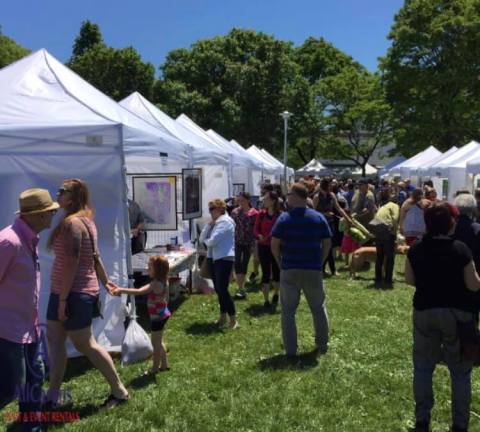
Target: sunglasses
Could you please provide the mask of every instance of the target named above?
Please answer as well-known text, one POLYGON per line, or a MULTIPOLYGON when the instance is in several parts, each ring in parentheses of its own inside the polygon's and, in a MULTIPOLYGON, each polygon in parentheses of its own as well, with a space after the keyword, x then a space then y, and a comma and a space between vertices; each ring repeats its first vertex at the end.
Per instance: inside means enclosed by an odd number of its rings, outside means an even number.
POLYGON ((217 208, 215 207, 209 207, 209 212, 211 212, 217 208))
POLYGON ((60 187, 57 192, 57 195, 60 195, 67 192, 71 192, 72 191, 68 188, 64 187, 60 187))

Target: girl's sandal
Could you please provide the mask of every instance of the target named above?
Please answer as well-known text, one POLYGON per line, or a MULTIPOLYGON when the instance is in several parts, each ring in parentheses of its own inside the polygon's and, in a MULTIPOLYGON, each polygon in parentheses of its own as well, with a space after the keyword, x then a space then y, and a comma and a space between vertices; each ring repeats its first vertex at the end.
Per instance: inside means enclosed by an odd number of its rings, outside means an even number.
POLYGON ((110 394, 106 400, 102 403, 101 408, 110 409, 114 408, 126 402, 131 398, 128 396, 125 398, 118 398, 112 394, 110 394))
POLYGON ((156 375, 162 369, 153 370, 151 369, 146 371, 140 376, 145 377, 151 377, 156 375))

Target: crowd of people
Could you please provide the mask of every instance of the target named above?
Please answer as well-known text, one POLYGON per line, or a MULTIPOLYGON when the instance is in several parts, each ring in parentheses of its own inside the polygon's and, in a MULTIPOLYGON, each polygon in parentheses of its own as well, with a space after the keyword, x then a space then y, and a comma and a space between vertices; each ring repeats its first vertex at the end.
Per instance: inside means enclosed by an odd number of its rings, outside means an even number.
MULTIPOLYGON (((375 251, 375 288, 394 288, 393 270, 398 244, 403 243, 408 250, 405 267, 405 281, 415 287, 413 303, 413 358, 416 431, 428 431, 433 403, 432 377, 436 364, 444 360, 451 374, 453 432, 467 431, 469 421, 472 361, 462 355, 456 322, 478 322, 480 279, 476 271, 480 262, 479 192, 459 191, 453 203, 440 200, 432 184, 428 182, 415 188, 409 180, 380 182, 308 178, 292 184, 286 192, 277 184, 263 183, 257 209, 248 192, 241 192, 233 200, 215 199, 209 202, 210 219, 200 233, 199 242, 207 247, 207 264, 219 302, 219 316, 215 323, 218 327, 227 326, 233 330, 239 327, 235 301, 247 297, 246 282, 250 259, 254 261, 250 281, 256 280, 261 267, 261 288, 264 308, 273 311, 280 305, 282 338, 286 357, 295 359, 298 348, 295 316, 302 292, 312 312, 317 355, 328 352, 329 327, 323 278, 336 277, 339 258, 351 268, 356 254, 363 250, 375 251), (229 294, 233 275, 237 286, 236 295, 229 294)), ((110 281, 97 247, 97 231, 87 185, 81 179, 66 179, 58 190, 56 203, 44 189, 29 189, 19 196, 19 214, 14 223, 0 232, 0 407, 13 400, 19 385, 34 388, 41 393, 44 372, 38 353, 40 334, 38 310, 40 272, 37 248, 40 233, 50 227, 54 213, 61 207, 65 215, 49 235, 48 246, 54 256, 47 316, 47 336, 50 367, 48 393, 19 401, 20 412, 37 412, 55 407, 59 402, 67 361, 65 344, 68 336, 80 353, 84 354, 101 373, 111 387, 104 407, 114 407, 128 400, 129 396, 108 353, 95 339, 91 329, 92 321, 99 313, 99 281, 110 295, 148 295, 147 305, 151 323, 153 363, 148 375, 170 370, 162 335, 171 313, 168 307, 168 260, 160 256, 149 260, 150 282, 140 288, 122 288, 110 281)), ((143 219, 133 203, 129 203, 132 231, 142 233, 143 219)), ((25 430, 42 430, 42 425, 34 419, 23 423, 25 430)), ((132 240, 132 248, 143 249, 145 238, 132 240)))

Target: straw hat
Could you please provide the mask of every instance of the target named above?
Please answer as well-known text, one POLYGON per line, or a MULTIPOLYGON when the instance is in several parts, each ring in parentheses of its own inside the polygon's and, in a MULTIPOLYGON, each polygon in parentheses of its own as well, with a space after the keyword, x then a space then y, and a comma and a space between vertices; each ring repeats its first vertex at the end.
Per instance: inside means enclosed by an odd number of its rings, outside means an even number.
POLYGON ((20 210, 15 213, 24 215, 31 214, 35 214, 55 210, 59 208, 59 204, 53 201, 50 194, 48 190, 45 189, 35 188, 24 190, 19 196, 19 204, 20 210))

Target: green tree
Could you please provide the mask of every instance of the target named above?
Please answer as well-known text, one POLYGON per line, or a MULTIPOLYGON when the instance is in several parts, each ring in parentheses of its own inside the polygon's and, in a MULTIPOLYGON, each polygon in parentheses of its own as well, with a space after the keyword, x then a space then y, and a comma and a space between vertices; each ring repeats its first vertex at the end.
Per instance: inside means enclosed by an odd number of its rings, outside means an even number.
POLYGON ((365 167, 375 150, 392 142, 392 131, 390 119, 391 109, 387 102, 380 78, 376 75, 347 66, 343 71, 336 75, 323 79, 317 83, 317 101, 320 110, 323 110, 325 143, 321 151, 328 157, 346 159, 355 162, 362 170, 362 175, 365 175, 365 167))
POLYGON ((143 62, 137 51, 132 47, 117 49, 107 46, 103 43, 99 26, 86 20, 82 25, 79 36, 75 40, 72 57, 67 65, 95 87, 116 100, 121 100, 135 91, 142 93, 147 98, 151 98, 155 79, 155 70, 153 64, 143 62))
POLYGON ((322 38, 317 39, 309 36, 302 45, 295 49, 294 56, 295 62, 301 66, 301 75, 308 80, 310 84, 314 84, 320 79, 332 76, 338 74, 347 66, 352 66, 361 70, 365 70, 362 66, 347 55, 322 38))
POLYGON ((97 44, 81 55, 73 58, 68 66, 90 83, 115 100, 120 100, 126 97, 136 90, 150 99, 155 79, 155 70, 152 64, 142 62, 141 58, 137 51, 131 47, 120 49, 116 49, 99 44, 97 44))
POLYGON ((234 138, 246 146, 256 144, 278 154, 278 142, 282 140, 282 122, 279 113, 286 109, 286 86, 299 74, 299 69, 292 58, 292 47, 290 43, 277 40, 269 35, 249 30, 233 29, 229 34, 195 42, 190 49, 181 49, 170 52, 161 68, 162 76, 155 88, 155 100, 161 108, 174 117, 184 112, 206 129, 212 128, 227 138, 234 138))
POLYGON ((302 164, 320 156, 325 156, 325 149, 331 141, 331 134, 329 128, 329 120, 326 113, 325 99, 318 98, 319 84, 323 80, 339 74, 347 67, 365 72, 364 68, 347 55, 322 38, 318 39, 310 37, 300 46, 294 50, 293 55, 294 60, 300 67, 299 74, 287 87, 289 106, 289 111, 294 112, 289 133, 289 146, 295 151, 297 158, 291 153, 293 159, 302 164))
POLYGON ((443 151, 454 145, 460 145, 473 138, 479 138, 480 104, 480 2, 476 0, 406 0, 404 5, 396 16, 389 38, 393 43, 381 65, 388 98, 393 108, 395 133, 398 148, 404 155, 410 155, 430 145, 434 145, 443 151))
POLYGON ((73 47, 73 57, 81 56, 89 49, 98 44, 103 44, 103 40, 100 29, 98 25, 93 23, 88 20, 82 22, 79 34, 75 39, 73 47))
POLYGON ((3 34, 0 26, 0 69, 22 58, 30 53, 31 51, 23 47, 16 42, 12 39, 3 34))

